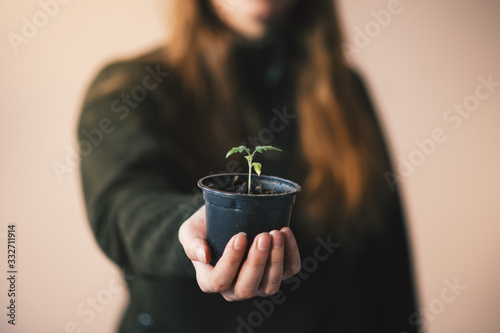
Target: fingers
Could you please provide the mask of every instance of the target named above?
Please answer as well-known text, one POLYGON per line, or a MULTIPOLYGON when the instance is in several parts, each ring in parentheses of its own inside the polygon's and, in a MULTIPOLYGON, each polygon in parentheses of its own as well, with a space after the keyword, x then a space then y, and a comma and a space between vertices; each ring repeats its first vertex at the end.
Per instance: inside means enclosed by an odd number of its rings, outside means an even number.
MULTIPOLYGON (((240 262, 243 257, 243 253, 234 252, 234 238, 230 240, 222 257, 212 271, 205 273, 211 275, 210 286, 203 287, 199 279, 199 284, 205 292, 219 292, 227 301, 237 301, 252 298, 256 296, 269 296, 279 291, 281 281, 297 273, 301 269, 300 256, 295 238, 290 228, 284 228, 280 231, 275 230, 268 233, 263 233, 258 235, 253 242, 246 259, 240 268, 240 262), (233 248, 228 247, 231 243, 233 248), (220 270, 215 273, 216 269, 220 270)), ((212 266, 196 263, 199 267, 197 273, 212 266)))
POLYGON ((299 250, 294 236, 290 228, 286 227, 281 229, 281 233, 283 234, 284 238, 284 263, 283 274, 282 279, 284 280, 296 274, 300 271, 301 267, 301 262, 299 250))
POLYGON ((214 267, 208 264, 204 264, 200 262, 194 262, 198 283, 202 291, 209 293, 220 292, 224 292, 230 288, 237 273, 244 255, 247 243, 247 237, 245 233, 239 233, 231 238, 226 247, 222 256, 214 267))
POLYGON ((241 268, 236 282, 234 286, 234 300, 239 300, 251 298, 257 295, 257 291, 265 271, 268 260, 272 239, 271 235, 268 233, 260 233, 255 239, 248 253, 247 258, 241 268))
POLYGON ((247 234, 241 233, 233 236, 227 244, 222 256, 213 268, 209 263, 211 259, 210 248, 206 240, 206 220, 205 209, 203 205, 198 211, 185 221, 179 230, 179 240, 195 268, 197 281, 202 291, 209 293, 220 293, 227 301, 233 301, 247 299, 257 296, 268 296, 277 293, 282 280, 286 279, 297 273, 301 267, 300 255, 294 235, 288 227, 257 235, 249 250, 246 260, 241 265, 247 244, 247 234))
POLYGON ((270 234, 272 238, 271 248, 266 267, 262 280, 259 287, 259 296, 267 296, 272 295, 278 292, 280 287, 283 273, 284 261, 284 236, 280 231, 274 230, 270 234))

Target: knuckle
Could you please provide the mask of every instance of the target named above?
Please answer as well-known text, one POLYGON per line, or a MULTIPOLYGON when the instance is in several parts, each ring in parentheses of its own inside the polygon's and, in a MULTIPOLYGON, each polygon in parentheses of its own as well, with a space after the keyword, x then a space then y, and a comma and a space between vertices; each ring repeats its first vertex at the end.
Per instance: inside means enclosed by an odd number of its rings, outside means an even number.
POLYGON ((267 264, 266 258, 262 258, 261 256, 249 256, 246 261, 248 265, 255 269, 262 269, 266 266, 266 262, 267 264))
POLYGON ((253 289, 247 288, 235 288, 235 290, 234 292, 236 297, 240 299, 247 299, 251 298, 255 296, 255 292, 253 289))
POLYGON ((198 279, 198 284, 202 292, 207 293, 212 293, 212 291, 206 286, 207 285, 203 283, 203 282, 198 279))
POLYGON ((235 253, 231 251, 228 251, 226 255, 227 260, 230 264, 234 265, 235 264, 239 264, 242 258, 235 253))
POLYGON ((211 293, 211 291, 209 289, 202 285, 199 285, 200 288, 202 292, 207 293, 211 293))
POLYGON ((214 292, 222 292, 228 289, 229 288, 229 284, 224 280, 219 278, 218 279, 214 279, 210 284, 210 289, 214 292))
POLYGON ((264 289, 264 293, 269 296, 276 294, 279 290, 280 284, 273 281, 271 284, 264 289))
POLYGON ((273 256, 271 259, 270 263, 275 266, 283 265, 283 258, 284 260, 283 256, 273 256))

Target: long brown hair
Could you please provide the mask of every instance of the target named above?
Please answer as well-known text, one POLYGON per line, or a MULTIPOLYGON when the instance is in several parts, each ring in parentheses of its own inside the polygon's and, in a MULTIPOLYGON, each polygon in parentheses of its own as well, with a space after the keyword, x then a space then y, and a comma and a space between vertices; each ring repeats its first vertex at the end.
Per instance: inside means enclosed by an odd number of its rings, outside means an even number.
MULTIPOLYGON (((292 73, 298 118, 301 152, 306 169, 306 177, 303 185, 307 211, 311 221, 322 221, 334 211, 336 217, 344 218, 358 209, 363 202, 369 202, 375 185, 371 180, 375 177, 381 177, 386 161, 381 159, 382 143, 373 119, 367 111, 367 105, 361 101, 340 47, 341 39, 334 3, 330 0, 304 1, 298 0, 290 10, 286 27, 289 43, 293 43, 294 54, 288 55, 290 59, 287 70, 292 73)), ((170 65, 175 66, 187 97, 194 103, 200 117, 208 114, 202 110, 210 109, 210 115, 204 119, 210 124, 211 137, 218 142, 214 148, 227 149, 227 141, 238 134, 226 131, 239 126, 225 126, 229 123, 236 124, 235 111, 235 96, 240 97, 231 53, 235 36, 215 13, 208 0, 176 0, 174 11, 176 17, 171 26, 172 36, 168 44, 167 58, 170 65)))

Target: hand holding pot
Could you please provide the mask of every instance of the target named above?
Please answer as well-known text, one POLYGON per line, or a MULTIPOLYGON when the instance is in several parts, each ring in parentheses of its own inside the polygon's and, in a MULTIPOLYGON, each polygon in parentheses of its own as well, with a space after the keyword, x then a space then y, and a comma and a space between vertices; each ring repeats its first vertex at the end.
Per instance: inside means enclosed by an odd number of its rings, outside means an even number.
POLYGON ((209 293, 220 293, 227 301, 235 301, 247 299, 257 296, 269 296, 278 292, 282 280, 289 278, 300 270, 300 255, 294 235, 288 227, 257 235, 252 243, 245 261, 241 265, 247 244, 247 236, 243 233, 235 234, 227 244, 223 254, 215 266, 210 266, 211 255, 210 248, 206 240, 206 223, 205 208, 203 205, 198 211, 185 221, 179 230, 179 239, 187 255, 193 263, 196 271, 197 281, 202 291, 209 293))

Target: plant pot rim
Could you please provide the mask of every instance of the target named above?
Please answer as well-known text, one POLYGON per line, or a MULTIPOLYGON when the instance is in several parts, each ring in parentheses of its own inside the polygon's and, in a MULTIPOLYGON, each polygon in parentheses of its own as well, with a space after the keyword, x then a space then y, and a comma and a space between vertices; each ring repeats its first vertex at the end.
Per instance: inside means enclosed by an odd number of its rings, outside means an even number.
POLYGON ((294 195, 298 193, 302 190, 300 185, 292 181, 279 177, 267 175, 256 176, 252 175, 252 184, 254 180, 259 182, 266 181, 272 181, 280 184, 284 184, 292 188, 292 190, 281 193, 271 194, 257 194, 237 193, 214 189, 209 187, 204 184, 205 181, 215 177, 230 177, 239 176, 248 177, 248 173, 222 173, 218 174, 215 174, 203 177, 198 182, 198 186, 205 192, 214 194, 220 196, 235 198, 249 199, 250 198, 277 198, 287 196, 294 195))

